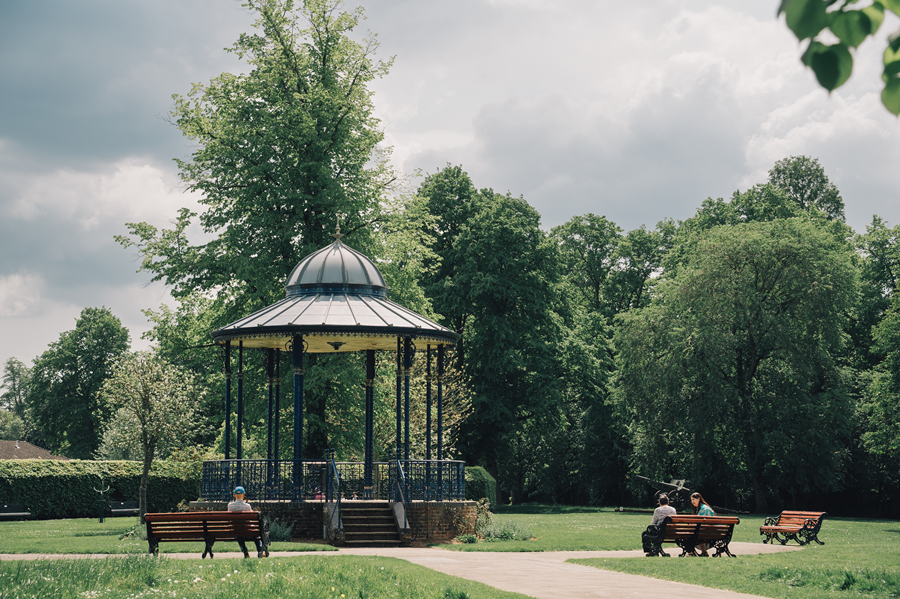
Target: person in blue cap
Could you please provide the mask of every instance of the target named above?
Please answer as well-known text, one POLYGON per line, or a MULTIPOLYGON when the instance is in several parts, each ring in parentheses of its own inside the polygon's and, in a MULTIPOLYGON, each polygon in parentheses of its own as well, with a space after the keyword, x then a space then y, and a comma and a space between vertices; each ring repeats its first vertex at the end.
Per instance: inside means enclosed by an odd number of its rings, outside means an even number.
MULTIPOLYGON (((228 503, 228 511, 240 512, 247 511, 253 511, 252 506, 244 500, 245 492, 244 488, 242 486, 238 486, 233 490, 234 501, 228 503)), ((249 553, 244 540, 238 539, 237 541, 243 553, 245 558, 250 558, 249 553)), ((254 540, 257 549, 258 557, 262 557, 262 551, 261 542, 258 540, 254 540)))

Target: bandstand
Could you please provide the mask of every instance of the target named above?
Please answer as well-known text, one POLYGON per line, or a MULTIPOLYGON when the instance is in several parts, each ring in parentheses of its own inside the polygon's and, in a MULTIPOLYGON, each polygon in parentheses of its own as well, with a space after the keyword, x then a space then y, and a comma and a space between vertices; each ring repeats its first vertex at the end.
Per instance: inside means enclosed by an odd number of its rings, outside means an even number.
POLYGON ((214 342, 224 348, 225 394, 225 460, 204 461, 199 509, 214 509, 230 499, 234 486, 244 486, 248 500, 290 520, 317 520, 316 505, 325 525, 325 536, 341 538, 343 531, 341 507, 362 502, 385 503, 394 507, 400 529, 411 529, 417 504, 428 504, 426 514, 443 504, 465 500, 464 462, 443 459, 443 377, 446 348, 456 345, 458 334, 388 299, 383 275, 371 260, 343 243, 339 226, 332 244, 307 256, 292 270, 285 285, 286 298, 211 333, 214 342), (333 451, 323 449, 323 457, 305 459, 303 452, 305 355, 313 353, 328 354, 339 352, 365 352, 364 462, 336 462, 333 451), (243 460, 242 442, 244 403, 243 368, 245 350, 265 352, 268 383, 266 460, 243 460), (374 461, 374 423, 376 351, 396 351, 396 448, 391 460, 374 461), (410 459, 410 373, 415 353, 425 357, 426 431, 424 459, 410 459), (279 440, 280 352, 290 352, 293 369, 293 456, 283 459, 278 454, 279 440), (237 427, 235 447, 231 447, 231 414, 236 412, 237 427), (436 411, 436 439, 432 440, 432 410, 436 411), (232 371, 233 354, 237 354, 237 373, 232 371), (432 382, 436 382, 436 398, 432 398, 432 382))

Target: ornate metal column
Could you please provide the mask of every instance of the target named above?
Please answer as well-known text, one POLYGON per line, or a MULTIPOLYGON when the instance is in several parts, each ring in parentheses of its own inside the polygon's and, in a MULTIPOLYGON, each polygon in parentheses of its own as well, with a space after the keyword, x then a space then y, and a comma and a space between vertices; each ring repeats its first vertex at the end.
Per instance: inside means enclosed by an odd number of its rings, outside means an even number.
POLYGON ((280 375, 281 349, 275 349, 275 392, 274 411, 273 426, 274 430, 273 439, 273 459, 278 461, 279 457, 280 406, 280 394, 281 380, 280 375))
POLYGON ((410 457, 410 376, 411 372, 413 347, 411 338, 407 336, 404 340, 404 393, 405 397, 404 406, 405 410, 404 453, 404 459, 408 461, 410 457))
POLYGON ((243 415, 243 379, 244 375, 243 368, 243 340, 239 340, 239 348, 238 383, 237 428, 236 435, 236 457, 238 460, 243 459, 242 452, 243 415))
POLYGON ((431 419, 432 399, 431 372, 431 347, 430 344, 426 346, 426 423, 425 446, 426 450, 425 456, 426 462, 426 483, 425 494, 426 500, 430 500, 431 486, 431 461, 432 457, 431 446, 431 433, 432 423, 431 419))
POLYGON ((373 475, 374 441, 374 390, 375 368, 375 350, 369 349, 366 353, 366 370, 365 389, 366 393, 365 408, 365 440, 364 463, 364 499, 373 499, 373 475))
POLYGON ((268 348, 265 355, 265 362, 267 381, 267 412, 266 416, 267 434, 267 449, 266 456, 267 460, 272 460, 273 451, 272 438, 273 429, 272 428, 272 416, 274 401, 274 349, 268 348))
POLYGON ((439 344, 437 354, 437 449, 438 471, 438 479, 437 500, 442 501, 444 496, 443 491, 443 449, 442 445, 443 439, 443 423, 442 402, 443 398, 442 391, 442 387, 444 371, 444 358, 445 346, 439 344))
POLYGON ((225 371, 225 436, 224 459, 228 461, 230 454, 231 426, 230 414, 231 416, 231 379, 232 375, 231 368, 230 355, 231 345, 230 341, 226 341, 225 346, 224 373, 225 371))
POLYGON ((444 374, 444 363, 445 345, 439 345, 437 355, 437 416, 438 420, 437 427, 437 460, 443 460, 443 416, 442 409, 443 391, 442 386, 444 374))
POLYGON ((402 455, 401 446, 402 448, 402 405, 401 400, 402 378, 403 373, 401 363, 401 339, 398 335, 397 340, 397 346, 396 361, 397 365, 396 388, 396 460, 401 459, 402 455))
POLYGON ((302 466, 303 454, 303 415, 304 411, 303 396, 304 377, 305 373, 303 366, 303 339, 301 335, 293 335, 291 343, 294 389, 293 393, 294 411, 293 434, 293 500, 302 500, 303 478, 302 466))

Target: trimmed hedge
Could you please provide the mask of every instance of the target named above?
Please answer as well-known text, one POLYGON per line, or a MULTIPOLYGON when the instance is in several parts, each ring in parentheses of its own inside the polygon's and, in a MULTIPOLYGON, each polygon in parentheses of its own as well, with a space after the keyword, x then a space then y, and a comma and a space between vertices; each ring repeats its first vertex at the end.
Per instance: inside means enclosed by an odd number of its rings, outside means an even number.
POLYGON ((482 498, 487 497, 492 507, 496 506, 496 481, 483 467, 465 467, 465 498, 476 501, 482 498))
MULTIPOLYGON (((107 500, 138 500, 142 466, 140 462, 128 461, 36 460, 0 460, 0 503, 24 503, 36 519, 98 517, 100 494, 94 490, 109 485, 110 491, 103 496, 107 500)), ((194 500, 199 497, 201 474, 199 464, 180 462, 156 461, 151 469, 148 490, 148 512, 174 511, 181 500, 194 500)))

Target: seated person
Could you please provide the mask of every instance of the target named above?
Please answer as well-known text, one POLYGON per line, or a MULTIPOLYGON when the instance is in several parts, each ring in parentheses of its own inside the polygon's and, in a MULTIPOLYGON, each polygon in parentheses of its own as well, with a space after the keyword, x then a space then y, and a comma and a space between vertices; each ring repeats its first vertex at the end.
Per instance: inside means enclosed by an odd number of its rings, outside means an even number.
POLYGON ((654 551, 651 547, 651 538, 658 538, 660 534, 659 527, 667 516, 671 516, 676 515, 676 511, 673 507, 669 505, 669 500, 666 494, 661 494, 658 499, 659 506, 654 511, 653 518, 650 526, 642 534, 642 542, 644 553, 649 556, 654 551))
MULTIPOLYGON (((235 500, 228 504, 228 511, 240 512, 247 511, 254 511, 251 505, 244 500, 245 490, 241 485, 235 488, 233 493, 235 500)), ((250 558, 249 553, 244 540, 238 539, 237 541, 243 553, 245 558, 250 558)), ((262 558, 262 549, 260 540, 254 540, 257 549, 258 557, 262 558)))
POLYGON ((666 494, 662 493, 658 499, 659 506, 654 511, 651 525, 659 526, 667 516, 673 516, 677 514, 677 511, 673 507, 669 505, 669 500, 666 494))

